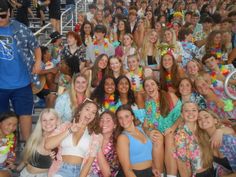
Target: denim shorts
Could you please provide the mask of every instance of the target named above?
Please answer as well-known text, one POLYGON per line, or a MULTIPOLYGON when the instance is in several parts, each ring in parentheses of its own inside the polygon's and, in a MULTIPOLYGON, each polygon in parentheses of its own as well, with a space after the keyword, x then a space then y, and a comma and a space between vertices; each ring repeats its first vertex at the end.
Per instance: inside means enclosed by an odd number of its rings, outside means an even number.
POLYGON ((53 177, 78 177, 80 175, 81 165, 82 164, 73 164, 65 163, 63 162, 59 169, 56 173, 56 174, 53 175, 53 177))
POLYGON ((16 114, 20 116, 23 115, 32 115, 33 107, 33 97, 31 85, 29 85, 27 86, 22 88, 14 89, 0 89, 0 113, 7 112, 10 110, 9 100, 11 100, 12 105, 14 110, 16 114))
POLYGON ((20 176, 21 177, 47 177, 48 175, 47 171, 46 173, 41 173, 35 174, 29 173, 27 169, 25 168, 21 171, 20 176))

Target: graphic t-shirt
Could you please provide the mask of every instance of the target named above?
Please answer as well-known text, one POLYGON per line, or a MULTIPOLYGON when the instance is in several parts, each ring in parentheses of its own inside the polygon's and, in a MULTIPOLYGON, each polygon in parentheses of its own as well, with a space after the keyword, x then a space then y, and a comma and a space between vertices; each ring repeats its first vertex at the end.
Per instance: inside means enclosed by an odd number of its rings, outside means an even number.
POLYGON ((16 47, 16 41, 14 40, 12 30, 10 26, 5 26, 7 27, 0 27, 0 88, 3 89, 13 89, 20 88, 26 86, 31 83, 30 82, 30 77, 25 64, 22 59, 20 54, 18 54, 16 47))

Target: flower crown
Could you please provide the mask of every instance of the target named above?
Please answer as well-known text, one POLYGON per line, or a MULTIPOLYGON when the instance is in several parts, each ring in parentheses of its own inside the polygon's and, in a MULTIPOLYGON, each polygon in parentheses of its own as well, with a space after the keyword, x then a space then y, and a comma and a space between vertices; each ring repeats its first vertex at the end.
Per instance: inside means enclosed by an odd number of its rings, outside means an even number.
POLYGON ((160 43, 162 44, 158 45, 158 49, 160 50, 160 55, 163 56, 166 54, 168 54, 173 55, 174 45, 170 44, 170 45, 166 43, 160 43))
POLYGON ((176 12, 172 15, 175 17, 183 17, 183 13, 178 11, 179 12, 176 12))

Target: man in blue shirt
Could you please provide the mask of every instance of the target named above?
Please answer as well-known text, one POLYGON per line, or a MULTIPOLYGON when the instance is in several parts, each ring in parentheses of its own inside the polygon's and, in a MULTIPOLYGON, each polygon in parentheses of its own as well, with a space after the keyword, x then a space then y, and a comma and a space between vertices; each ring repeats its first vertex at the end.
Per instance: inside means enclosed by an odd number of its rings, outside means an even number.
POLYGON ((41 51, 38 43, 32 33, 27 27, 20 23, 16 21, 10 20, 10 14, 9 5, 7 0, 1 0, 0 7, 0 113, 7 112, 10 108, 9 101, 11 101, 13 109, 20 118, 20 126, 23 140, 27 140, 31 132, 32 120, 33 100, 33 96, 31 86, 31 82, 37 82, 37 75, 32 75, 40 72, 41 58, 41 51))

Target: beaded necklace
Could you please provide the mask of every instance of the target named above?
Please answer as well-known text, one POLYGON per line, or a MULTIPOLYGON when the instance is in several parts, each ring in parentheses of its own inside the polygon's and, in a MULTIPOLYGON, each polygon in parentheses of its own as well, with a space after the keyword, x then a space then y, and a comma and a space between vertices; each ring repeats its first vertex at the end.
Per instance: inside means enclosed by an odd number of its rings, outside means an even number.
POLYGON ((222 51, 220 46, 213 48, 211 48, 211 54, 217 55, 216 56, 217 60, 220 60, 222 56, 222 51))
MULTIPOLYGON (((215 87, 217 86, 217 76, 215 71, 211 71, 210 74, 211 78, 211 82, 214 88, 215 87)), ((225 77, 229 74, 229 70, 224 66, 226 65, 219 64, 219 67, 221 74, 225 76, 225 77)))
POLYGON ((149 128, 154 129, 152 128, 156 128, 158 127, 158 123, 157 120, 160 116, 161 115, 160 112, 160 104, 159 100, 149 99, 148 99, 145 104, 145 107, 147 111, 148 123, 149 128))
POLYGON ((172 86, 171 72, 170 74, 170 72, 166 72, 165 77, 165 79, 167 84, 167 88, 172 86))
MULTIPOLYGON (((98 57, 96 56, 100 55, 99 48, 98 49, 99 44, 98 46, 98 41, 95 39, 93 43, 94 45, 95 50, 94 48, 95 53, 95 57, 98 57)), ((105 53, 108 48, 108 41, 109 40, 105 39, 104 40, 103 46, 105 51, 105 53)))
MULTIPOLYGON (((12 133, 8 135, 7 135, 5 139, 6 139, 5 143, 6 147, 5 149, 0 151, 0 154, 4 155, 8 153, 8 152, 14 150, 12 149, 14 145, 14 139, 15 135, 12 133)), ((0 146, 5 146, 3 145, 2 145, 0 146)))
POLYGON ((143 80, 142 75, 143 77, 143 72, 142 67, 139 67, 138 70, 138 74, 134 74, 134 71, 130 71, 131 85, 132 90, 135 91, 141 91, 143 88, 143 80), (135 79, 136 77, 134 76, 138 76, 139 80, 139 86, 136 85, 138 85, 135 79))
POLYGON ((110 95, 109 97, 105 97, 103 105, 106 111, 107 110, 108 110, 112 112, 115 112, 117 108, 116 107, 115 99, 114 94, 110 95))

